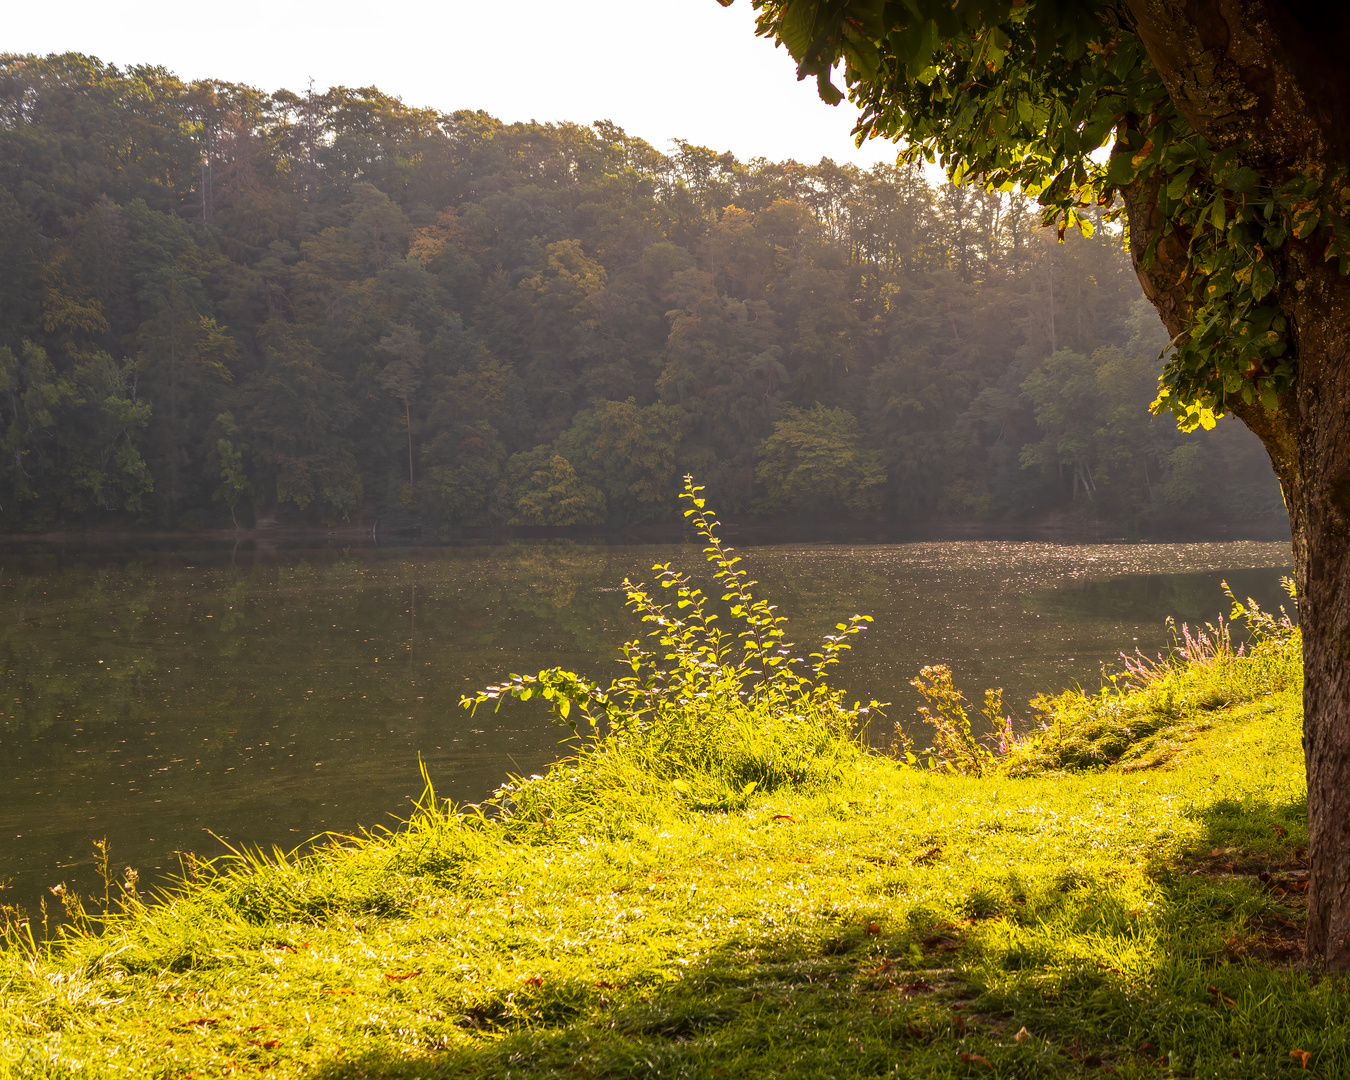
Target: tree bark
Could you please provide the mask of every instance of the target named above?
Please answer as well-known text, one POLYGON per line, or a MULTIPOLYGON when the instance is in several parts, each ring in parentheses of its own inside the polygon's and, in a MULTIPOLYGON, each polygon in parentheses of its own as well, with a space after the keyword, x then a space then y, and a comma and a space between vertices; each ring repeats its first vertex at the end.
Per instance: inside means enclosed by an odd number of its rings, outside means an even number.
MULTIPOLYGON (((1282 258, 1278 301, 1290 324, 1289 344, 1298 367, 1297 387, 1273 411, 1236 401, 1229 409, 1263 440, 1281 484, 1291 523, 1304 657, 1304 752, 1307 771, 1310 875, 1307 962, 1336 971, 1350 971, 1350 356, 1350 282, 1309 247, 1291 243, 1282 258)), ((1347 14, 1302 4, 1255 0, 1123 0, 1116 16, 1144 42, 1175 103, 1193 127, 1217 146, 1244 145, 1243 160, 1272 182, 1299 175, 1317 177, 1348 164, 1350 77, 1343 47, 1350 25, 1347 14)), ((1173 337, 1185 332, 1194 280, 1187 272, 1185 235, 1163 237, 1152 265, 1142 266, 1142 251, 1162 227, 1154 192, 1145 184, 1124 193, 1134 262, 1145 292, 1173 337)))

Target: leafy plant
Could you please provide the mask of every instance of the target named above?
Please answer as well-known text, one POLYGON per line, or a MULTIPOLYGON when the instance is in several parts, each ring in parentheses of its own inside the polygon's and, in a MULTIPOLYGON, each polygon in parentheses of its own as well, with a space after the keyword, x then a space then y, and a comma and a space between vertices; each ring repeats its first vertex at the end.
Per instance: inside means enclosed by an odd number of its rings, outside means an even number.
MULTIPOLYGON (((981 711, 1000 740, 1000 752, 996 753, 978 739, 972 732, 967 699, 955 688, 950 668, 946 665, 924 666, 919 676, 910 681, 928 704, 919 707, 919 713, 935 730, 933 747, 927 753, 928 766, 980 777, 996 768, 1001 753, 1005 753, 1011 739, 1011 721, 1003 715, 1002 689, 987 689, 981 711)), ((905 760, 914 765, 919 760, 910 748, 906 746, 905 760)))
POLYGON ((670 590, 674 601, 660 604, 643 586, 624 579, 627 603, 649 627, 650 645, 637 638, 622 645, 622 662, 630 671, 604 687, 562 667, 511 677, 460 700, 470 710, 491 701, 497 709, 506 698, 547 700, 555 718, 576 733, 582 720, 597 749, 622 747, 640 754, 653 775, 675 778, 671 788, 679 795, 694 794, 687 776, 712 773, 733 781, 732 794, 747 795, 757 787, 804 779, 812 772, 808 758, 819 757, 827 743, 853 742, 880 703, 847 705, 843 691, 828 684, 826 675, 872 618, 855 614, 826 636, 818 651, 802 657, 787 638, 787 621, 773 605, 753 593, 758 583, 741 567, 741 558, 717 536, 718 523, 689 475, 680 498, 688 504, 684 513, 705 543, 703 550, 730 616, 725 627, 710 595, 669 564, 655 565, 661 589, 670 590), (729 761, 738 745, 749 754, 741 754, 735 766, 729 761))
MULTIPOLYGON (((1241 620, 1246 623, 1248 633, 1254 643, 1265 641, 1288 642, 1297 636, 1297 628, 1284 606, 1280 605, 1280 616, 1277 620, 1273 614, 1262 610, 1255 600, 1249 597, 1245 605, 1236 598, 1224 580, 1220 586, 1232 602, 1230 617, 1233 621, 1241 620)), ((1298 597, 1296 585, 1292 578, 1282 577, 1279 583, 1291 600, 1296 603, 1298 597)))

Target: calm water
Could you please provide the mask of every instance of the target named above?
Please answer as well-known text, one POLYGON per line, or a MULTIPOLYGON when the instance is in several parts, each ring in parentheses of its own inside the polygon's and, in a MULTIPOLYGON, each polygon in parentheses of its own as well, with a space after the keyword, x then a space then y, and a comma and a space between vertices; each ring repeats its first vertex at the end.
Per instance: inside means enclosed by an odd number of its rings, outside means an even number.
MULTIPOLYGON (((625 575, 650 582, 653 562, 700 568, 697 546, 600 546, 544 542, 480 547, 329 550, 262 554, 191 551, 124 556, 58 551, 0 555, 0 882, 11 882, 4 899, 32 906, 46 885, 89 881, 91 838, 108 837, 117 866, 136 865, 145 880, 178 869, 174 851, 222 852, 212 832, 235 843, 293 846, 317 833, 391 824, 420 790, 419 753, 442 794, 464 802, 484 798, 508 772, 536 772, 557 754, 562 732, 528 703, 471 716, 457 706, 459 696, 507 673, 558 664, 606 678, 618 645, 635 631, 619 585, 625 575)), ((1099 685, 1100 667, 1124 648, 1160 649, 1165 615, 1202 621, 1225 609, 1219 579, 1270 607, 1282 600, 1277 578, 1289 571, 1289 545, 1258 542, 1066 546, 1044 543, 955 542, 876 545, 798 545, 747 549, 747 561, 764 594, 791 618, 796 642, 810 646, 842 616, 861 611, 877 618, 836 679, 858 698, 891 701, 890 719, 913 717, 916 694, 906 684, 924 663, 949 662, 969 698, 996 684, 1019 712, 1037 691, 1099 685)))

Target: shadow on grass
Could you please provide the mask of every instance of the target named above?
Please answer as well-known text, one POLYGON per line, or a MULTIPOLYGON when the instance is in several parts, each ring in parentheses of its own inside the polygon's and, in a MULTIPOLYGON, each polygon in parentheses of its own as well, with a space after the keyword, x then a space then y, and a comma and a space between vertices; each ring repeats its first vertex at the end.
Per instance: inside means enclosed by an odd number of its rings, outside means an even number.
POLYGON ((1295 880, 1305 832, 1303 803, 1217 803, 1205 810, 1202 840, 1180 862, 1153 867, 1154 901, 1141 913, 1130 884, 1066 873, 1039 891, 1029 891, 1015 878, 971 894, 959 905, 965 917, 943 920, 921 910, 899 924, 880 909, 822 916, 765 941, 727 941, 675 978, 655 972, 626 986, 558 982, 501 1002, 443 1003, 444 1019, 425 1028, 425 1052, 414 1059, 380 1054, 333 1061, 315 1075, 331 1080, 371 1077, 967 1077, 1186 1076, 1191 1077, 1350 1076, 1350 998, 1344 980, 1310 978, 1287 958, 1265 956, 1252 946, 1280 919, 1296 925, 1300 896, 1280 883, 1295 880), (1310 1052, 1305 1072, 1293 1051, 1310 1052))

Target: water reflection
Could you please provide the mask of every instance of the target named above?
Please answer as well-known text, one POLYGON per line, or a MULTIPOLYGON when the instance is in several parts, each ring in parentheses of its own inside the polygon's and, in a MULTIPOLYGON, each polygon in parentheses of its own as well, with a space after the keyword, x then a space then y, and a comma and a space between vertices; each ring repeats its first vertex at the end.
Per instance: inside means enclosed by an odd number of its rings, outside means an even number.
MULTIPOLYGON (((459 800, 481 799, 507 772, 535 772, 556 754, 561 733, 527 705, 472 717, 455 706, 460 695, 508 672, 560 663, 605 679, 620 641, 636 632, 617 584, 627 575, 650 581, 653 562, 700 567, 695 545, 608 547, 546 541, 495 547, 254 553, 236 551, 157 553, 126 557, 53 550, 6 554, 0 590, 0 880, 11 879, 17 900, 31 904, 45 884, 87 876, 89 840, 106 834, 120 864, 136 864, 146 877, 175 868, 174 850, 220 851, 207 828, 238 842, 289 846, 318 832, 384 824, 417 794, 419 753, 445 793, 459 800)), ((1289 546, 1260 543, 1066 546, 1034 543, 961 542, 890 545, 800 545, 752 549, 750 565, 805 647, 854 610, 877 618, 839 674, 854 696, 895 702, 892 717, 912 716, 914 695, 906 683, 923 663, 950 662, 969 697, 998 684, 1016 708, 1037 691, 1097 682, 1100 665, 1125 647, 1160 648, 1164 615, 1199 621, 1221 610, 1220 578, 1274 606, 1289 546)))

